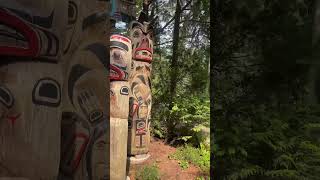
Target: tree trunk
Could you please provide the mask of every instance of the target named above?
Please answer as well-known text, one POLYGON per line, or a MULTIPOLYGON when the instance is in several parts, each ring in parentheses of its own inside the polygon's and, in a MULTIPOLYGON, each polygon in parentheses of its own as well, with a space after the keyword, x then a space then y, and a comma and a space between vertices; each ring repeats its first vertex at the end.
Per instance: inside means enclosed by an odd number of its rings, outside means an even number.
POLYGON ((317 58, 320 57, 318 54, 320 53, 316 51, 320 50, 319 49, 320 25, 320 1, 316 0, 313 5, 314 9, 313 20, 314 24, 312 26, 312 56, 311 60, 307 62, 310 66, 309 77, 309 82, 308 87, 310 90, 310 92, 307 97, 307 102, 313 104, 319 103, 319 98, 320 96, 318 90, 319 92, 320 86, 319 81, 320 77, 319 70, 319 64, 317 58))
MULTIPOLYGON (((176 8, 174 20, 173 40, 173 51, 170 68, 171 72, 170 73, 170 90, 169 88, 170 95, 169 93, 170 98, 168 99, 169 103, 169 109, 171 110, 173 106, 173 100, 175 97, 176 93, 177 79, 178 81, 177 75, 178 77, 178 69, 179 47, 179 43, 180 19, 182 11, 181 9, 181 5, 179 0, 177 0, 176 3, 176 8)), ((168 130, 169 136, 173 133, 174 129, 174 124, 175 124, 172 118, 173 117, 169 117, 168 126, 168 130)))
MULTIPOLYGON (((211 104, 210 102, 211 115, 210 128, 212 129, 211 134, 212 142, 214 142, 213 134, 215 133, 216 124, 214 121, 214 115, 212 112, 214 108, 214 97, 215 87, 213 70, 216 65, 220 62, 222 61, 223 57, 222 53, 223 51, 223 45, 224 41, 223 34, 222 18, 221 9, 221 2, 218 0, 216 0, 212 2, 211 9, 211 15, 212 19, 211 28, 211 33, 210 44, 211 42, 210 50, 211 54, 210 63, 210 98, 211 104)), ((214 177, 214 179, 219 179, 220 173, 218 172, 213 173, 214 169, 210 167, 210 173, 211 177, 214 177)), ((212 153, 210 159, 212 162, 216 161, 213 154, 212 153)))

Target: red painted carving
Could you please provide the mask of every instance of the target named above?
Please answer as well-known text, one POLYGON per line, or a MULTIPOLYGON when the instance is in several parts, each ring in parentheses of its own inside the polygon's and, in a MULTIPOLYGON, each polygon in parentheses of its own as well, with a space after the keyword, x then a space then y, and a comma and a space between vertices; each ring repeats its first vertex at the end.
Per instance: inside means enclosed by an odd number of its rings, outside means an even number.
POLYGON ((117 35, 112 35, 110 39, 117 39, 121 41, 125 41, 126 42, 131 43, 131 40, 123 36, 117 35))
POLYGON ((21 113, 18 113, 20 114, 10 116, 9 114, 7 117, 7 118, 13 126, 14 125, 15 125, 16 120, 21 116, 21 113))
POLYGON ((75 134, 73 142, 75 142, 76 139, 83 139, 84 141, 84 142, 79 149, 78 153, 75 154, 75 158, 72 162, 72 171, 74 172, 78 167, 80 163, 81 159, 82 158, 88 143, 89 139, 89 138, 86 134, 82 133, 79 133, 75 134))
POLYGON ((16 47, 4 46, 0 46, 0 54, 4 55, 15 56, 23 56, 36 57, 39 53, 39 46, 38 37, 36 33, 32 28, 31 26, 27 24, 22 20, 15 16, 10 14, 2 9, 0 9, 0 23, 2 23, 7 26, 16 30, 23 35, 26 39, 28 43, 28 48, 16 47))
POLYGON ((115 74, 111 72, 113 74, 109 75, 110 80, 123 80, 125 77, 125 73, 119 68, 114 65, 110 64, 110 68, 112 72, 113 70, 115 73, 115 74))

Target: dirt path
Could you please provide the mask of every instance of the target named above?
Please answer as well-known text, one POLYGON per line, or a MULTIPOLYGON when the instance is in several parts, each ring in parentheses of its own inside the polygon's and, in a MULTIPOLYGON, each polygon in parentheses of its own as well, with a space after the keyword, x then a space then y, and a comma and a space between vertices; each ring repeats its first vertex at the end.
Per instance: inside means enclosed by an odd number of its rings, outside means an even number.
POLYGON ((188 168, 184 170, 179 166, 178 161, 174 160, 171 160, 168 158, 170 154, 174 153, 177 150, 174 147, 167 145, 161 140, 156 139, 152 139, 150 147, 149 152, 151 156, 146 162, 140 165, 131 165, 130 168, 129 173, 131 180, 135 180, 135 174, 138 169, 144 166, 149 165, 156 163, 159 168, 159 171, 161 176, 161 180, 193 180, 197 177, 200 176, 200 170, 196 167, 190 164, 189 163, 189 168, 188 168))

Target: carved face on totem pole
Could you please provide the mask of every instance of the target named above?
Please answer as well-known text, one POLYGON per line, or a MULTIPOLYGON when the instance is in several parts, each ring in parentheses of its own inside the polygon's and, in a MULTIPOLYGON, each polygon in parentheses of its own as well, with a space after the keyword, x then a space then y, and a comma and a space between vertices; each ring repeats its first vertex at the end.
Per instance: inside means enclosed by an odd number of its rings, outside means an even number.
POLYGON ((0 143, 0 150, 3 154, 0 164, 5 163, 8 169, 17 175, 26 173, 35 179, 51 179, 57 176, 56 172, 59 167, 59 162, 69 164, 64 157, 70 156, 72 177, 75 171, 85 174, 79 179, 98 178, 105 174, 105 159, 102 155, 107 156, 106 135, 106 119, 104 110, 106 106, 105 86, 103 82, 106 73, 98 70, 104 70, 109 54, 105 52, 106 46, 103 39, 106 29, 107 1, 91 0, 48 0, 44 1, 30 0, 0 0, 0 122, 0 135, 5 138, 9 134, 12 138, 0 143), (70 143, 60 143, 60 134, 61 111, 70 111, 78 116, 75 121, 80 122, 73 135, 70 130, 65 133, 71 137, 70 143), (67 152, 62 151, 63 158, 59 160, 60 144, 67 152), (3 65, 10 60, 15 61, 19 60, 19 64, 11 63, 7 65, 3 65), (49 62, 59 62, 57 63, 32 63, 32 61, 49 62), (35 174, 41 174, 45 177, 35 178, 35 174), (62 67, 60 61, 68 61, 62 67), (65 101, 68 107, 62 105, 61 101, 65 101), (24 150, 18 152, 18 148, 24 150))
POLYGON ((137 74, 131 84, 131 88, 132 96, 130 99, 130 112, 129 117, 130 117, 135 120, 137 120, 146 121, 150 119, 151 109, 151 102, 152 104, 151 95, 151 90, 150 84, 148 78, 146 74, 137 74))
POLYGON ((132 155, 143 154, 148 152, 149 136, 150 132, 149 130, 151 115, 151 106, 152 102, 151 91, 151 82, 150 80, 153 56, 153 31, 152 24, 148 22, 147 13, 147 9, 148 5, 144 3, 144 9, 141 13, 138 21, 133 21, 129 26, 129 30, 130 38, 132 42, 132 72, 130 78, 130 86, 131 94, 129 102, 130 111, 129 114, 129 128, 131 132, 129 135, 129 139, 128 154, 132 155))
POLYGON ((62 149, 61 172, 66 176, 72 177, 75 179, 99 179, 106 175, 107 171, 103 171, 106 167, 106 160, 108 155, 107 136, 106 129, 108 109, 108 103, 105 91, 108 87, 106 77, 106 69, 109 56, 105 33, 106 29, 107 9, 107 1, 91 0, 69 0, 68 9, 68 21, 66 27, 65 40, 63 49, 64 53, 64 61, 67 61, 65 68, 65 89, 64 93, 66 98, 65 103, 64 115, 62 121, 62 126, 68 127, 70 123, 74 126, 73 131, 69 130, 63 131, 62 149), (71 115, 74 119, 70 118, 71 115))
POLYGON ((131 41, 130 39, 124 36, 115 34, 111 36, 110 41, 110 80, 128 80, 130 72, 131 67, 132 55, 131 57, 132 52, 131 41))
POLYGON ((59 154, 60 130, 62 91, 62 79, 61 68, 57 63, 60 59, 62 53, 61 49, 67 18, 67 9, 68 5, 67 1, 59 0, 35 1, 37 0, 0 0, 0 105, 0 136, 7 140, 0 142, 0 150, 1 154, 0 166, 4 165, 5 168, 18 176, 22 176, 31 179, 52 179, 56 174, 56 169, 59 165, 59 154), (53 63, 34 63, 34 61, 41 62, 55 62, 53 63))
POLYGON ((153 53, 153 33, 152 26, 147 22, 143 22, 143 24, 139 22, 135 21, 134 21, 129 25, 130 36, 132 43, 132 58, 139 61, 143 61, 150 62, 151 64, 153 53))

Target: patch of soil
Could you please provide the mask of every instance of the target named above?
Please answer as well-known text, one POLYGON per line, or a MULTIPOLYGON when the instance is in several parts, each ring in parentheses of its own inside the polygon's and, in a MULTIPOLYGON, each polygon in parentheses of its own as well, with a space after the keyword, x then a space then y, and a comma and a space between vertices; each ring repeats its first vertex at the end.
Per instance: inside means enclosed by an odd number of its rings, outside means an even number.
POLYGON ((189 167, 187 169, 183 170, 179 165, 178 161, 169 159, 169 155, 170 155, 176 151, 176 148, 169 145, 165 144, 163 140, 158 140, 160 139, 153 138, 150 145, 149 152, 151 156, 147 161, 142 164, 136 165, 130 165, 129 170, 129 175, 131 180, 135 180, 135 175, 137 171, 138 170, 144 166, 149 165, 156 163, 159 168, 160 175, 162 180, 193 180, 197 177, 201 175, 200 169, 197 167, 189 163, 189 167))

